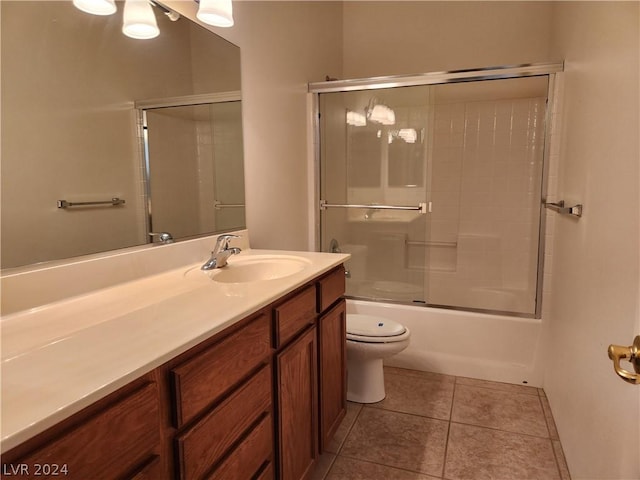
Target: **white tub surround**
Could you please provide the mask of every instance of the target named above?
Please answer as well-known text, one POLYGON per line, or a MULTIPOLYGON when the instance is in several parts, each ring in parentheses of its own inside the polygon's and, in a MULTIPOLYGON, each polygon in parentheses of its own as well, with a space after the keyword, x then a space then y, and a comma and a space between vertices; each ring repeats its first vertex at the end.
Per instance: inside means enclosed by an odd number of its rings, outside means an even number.
MULTIPOLYGON (((259 255, 293 255, 308 260, 308 265, 298 272, 278 279, 238 284, 214 282, 205 277, 185 276, 185 272, 205 262, 216 236, 200 241, 206 247, 195 263, 180 264, 177 259, 188 245, 175 244, 174 249, 163 250, 174 263, 170 270, 119 283, 97 290, 4 316, 0 324, 2 331, 2 453, 7 451, 185 351, 348 259, 350 255, 307 252, 293 252, 244 249, 238 258, 259 255)), ((91 268, 85 264, 78 267, 91 282, 94 275, 106 275, 98 268, 91 268)), ((35 277, 39 274, 54 276, 54 272, 31 272, 35 277)), ((137 266, 138 271, 148 271, 154 266, 137 266)), ((135 264, 141 258, 133 256, 128 260, 135 264)), ((81 278, 76 270, 72 270, 73 278, 81 278)))

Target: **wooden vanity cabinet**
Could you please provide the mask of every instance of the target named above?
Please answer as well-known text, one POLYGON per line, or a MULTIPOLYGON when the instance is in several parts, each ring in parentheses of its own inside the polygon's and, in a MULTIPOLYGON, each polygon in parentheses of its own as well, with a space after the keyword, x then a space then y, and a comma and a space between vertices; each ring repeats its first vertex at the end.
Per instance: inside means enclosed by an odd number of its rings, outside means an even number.
POLYGON ((4 454, 2 460, 2 478, 49 478, 64 476, 72 479, 155 480, 171 479, 298 480, 309 478, 320 452, 325 448, 346 412, 346 386, 344 268, 340 266, 302 286, 297 290, 224 330, 60 423, 4 454), (36 464, 58 469, 57 474, 36 470, 36 464))
POLYGON ((53 478, 62 477, 81 480, 102 478, 129 479, 162 478, 164 469, 161 456, 161 443, 158 386, 153 372, 122 388, 8 452, 2 456, 2 478, 53 478))

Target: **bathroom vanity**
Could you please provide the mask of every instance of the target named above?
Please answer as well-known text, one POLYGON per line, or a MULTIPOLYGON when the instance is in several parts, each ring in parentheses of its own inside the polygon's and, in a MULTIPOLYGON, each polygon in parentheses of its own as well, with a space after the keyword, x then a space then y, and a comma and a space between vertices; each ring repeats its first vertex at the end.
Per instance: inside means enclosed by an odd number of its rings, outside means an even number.
MULTIPOLYGON (((347 255, 294 252, 309 263, 301 271, 271 280, 241 283, 217 281, 199 271, 196 279, 189 274, 195 267, 179 269, 25 313, 18 313, 8 320, 37 323, 37 317, 49 309, 49 319, 89 315, 92 306, 124 294, 121 300, 128 305, 126 314, 119 311, 89 327, 61 334, 61 338, 20 353, 11 349, 3 358, 3 439, 2 478, 52 477, 134 479, 260 478, 307 479, 321 451, 327 446, 346 412, 345 283, 343 263, 347 255), (125 297, 154 287, 167 289, 157 302, 134 301, 125 297), (82 377, 93 366, 93 378, 82 377), (176 293, 176 284, 185 289, 176 293), (91 338, 98 343, 86 345, 91 338)), ((262 252, 249 250, 237 257, 257 258, 262 252)), ((5 333, 21 339, 16 326, 5 333)))

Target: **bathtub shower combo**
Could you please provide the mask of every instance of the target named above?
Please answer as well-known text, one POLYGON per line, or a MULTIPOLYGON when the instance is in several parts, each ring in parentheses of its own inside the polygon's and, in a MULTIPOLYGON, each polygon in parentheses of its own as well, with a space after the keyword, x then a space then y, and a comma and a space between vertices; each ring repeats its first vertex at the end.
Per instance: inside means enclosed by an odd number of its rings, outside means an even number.
POLYGON ((346 279, 349 312, 395 320, 411 330, 411 343, 404 351, 386 360, 392 365, 493 380, 539 384, 541 380, 536 358, 540 355, 542 271, 545 235, 544 210, 551 97, 557 73, 562 71, 562 63, 524 65, 417 75, 320 82, 309 85, 315 111, 318 226, 316 240, 320 250, 350 253, 346 279))

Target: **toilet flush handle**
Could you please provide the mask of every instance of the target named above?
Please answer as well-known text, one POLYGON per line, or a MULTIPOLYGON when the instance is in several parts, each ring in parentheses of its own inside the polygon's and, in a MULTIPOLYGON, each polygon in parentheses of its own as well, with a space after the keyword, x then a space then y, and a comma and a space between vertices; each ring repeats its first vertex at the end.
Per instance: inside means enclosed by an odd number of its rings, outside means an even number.
POLYGON ((608 356, 613 362, 615 372, 624 380, 633 384, 640 384, 640 335, 635 337, 633 344, 629 347, 627 347, 616 345, 610 345, 608 349, 608 356), (620 359, 626 359, 631 362, 636 373, 635 374, 622 368, 620 365, 620 359))

